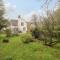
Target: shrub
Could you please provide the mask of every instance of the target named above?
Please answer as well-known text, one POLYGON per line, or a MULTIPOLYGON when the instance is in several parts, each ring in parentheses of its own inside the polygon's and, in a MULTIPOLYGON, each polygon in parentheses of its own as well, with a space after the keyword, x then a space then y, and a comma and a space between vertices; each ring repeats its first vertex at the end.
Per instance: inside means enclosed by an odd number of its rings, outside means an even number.
POLYGON ((32 35, 28 34, 29 35, 24 35, 26 36, 22 37, 23 39, 24 44, 25 43, 29 43, 34 41, 34 37, 33 39, 32 35))
POLYGON ((11 56, 10 56, 5 59, 7 60, 13 60, 11 56))
POLYGON ((7 39, 6 37, 4 40, 3 38, 3 43, 8 43, 9 41, 8 37, 7 39))
POLYGON ((47 45, 51 47, 59 42, 60 39, 59 38, 60 34, 59 31, 54 31, 50 32, 46 32, 48 33, 44 32, 45 34, 45 39, 44 42, 45 40, 45 45, 47 45))
POLYGON ((17 34, 11 34, 11 36, 19 36, 19 33, 15 33, 17 34))
POLYGON ((12 34, 10 29, 6 29, 5 33, 6 31, 6 36, 9 37, 12 35, 12 34))
POLYGON ((35 28, 32 32, 32 36, 34 36, 34 38, 39 38, 40 34, 40 30, 37 28, 35 28))

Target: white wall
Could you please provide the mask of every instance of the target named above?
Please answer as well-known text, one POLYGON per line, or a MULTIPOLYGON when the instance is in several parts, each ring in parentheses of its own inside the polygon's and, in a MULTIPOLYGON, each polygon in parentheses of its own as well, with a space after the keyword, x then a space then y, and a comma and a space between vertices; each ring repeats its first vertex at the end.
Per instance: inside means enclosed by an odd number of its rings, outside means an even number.
POLYGON ((18 30, 22 32, 27 32, 27 24, 24 20, 20 18, 19 20, 18 18, 18 30), (22 26, 21 24, 23 21, 24 25, 22 26), (22 29, 25 28, 25 30, 22 29))

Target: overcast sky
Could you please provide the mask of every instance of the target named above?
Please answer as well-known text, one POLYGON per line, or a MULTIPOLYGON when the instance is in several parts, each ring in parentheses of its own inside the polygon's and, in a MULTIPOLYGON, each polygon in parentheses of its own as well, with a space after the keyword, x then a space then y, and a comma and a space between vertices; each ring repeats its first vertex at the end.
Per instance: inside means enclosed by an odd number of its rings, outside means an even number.
MULTIPOLYGON (((41 1, 37 0, 4 0, 5 5, 6 9, 6 16, 8 16, 10 18, 15 18, 19 15, 25 16, 30 14, 30 15, 35 12, 39 12, 38 13, 40 12, 40 15, 43 10, 42 11, 41 6, 45 0, 39 0, 41 1)), ((49 8, 50 10, 54 8, 55 6, 55 4, 57 0, 52 0, 49 6, 49 8)))

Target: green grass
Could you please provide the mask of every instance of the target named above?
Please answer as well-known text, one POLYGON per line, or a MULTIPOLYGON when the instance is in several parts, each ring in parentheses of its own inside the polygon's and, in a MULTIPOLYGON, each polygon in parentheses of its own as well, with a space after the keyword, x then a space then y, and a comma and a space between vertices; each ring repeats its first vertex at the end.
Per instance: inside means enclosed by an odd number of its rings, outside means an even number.
POLYGON ((24 44, 22 40, 26 38, 24 37, 28 35, 29 34, 23 34, 19 36, 14 36, 9 38, 9 40, 10 38, 9 43, 3 43, 2 40, 4 36, 5 35, 0 35, 0 60, 8 60, 6 59, 11 57, 12 59, 13 60, 60 60, 60 44, 58 44, 52 48, 44 45, 40 42, 33 42, 28 44, 24 44))

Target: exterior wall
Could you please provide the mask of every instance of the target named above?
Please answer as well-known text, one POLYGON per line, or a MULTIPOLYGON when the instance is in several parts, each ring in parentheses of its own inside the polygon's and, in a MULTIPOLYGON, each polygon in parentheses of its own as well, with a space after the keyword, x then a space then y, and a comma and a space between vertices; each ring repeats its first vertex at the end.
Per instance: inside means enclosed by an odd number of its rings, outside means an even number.
POLYGON ((12 33, 15 34, 18 32, 18 26, 12 26, 11 24, 10 28, 12 33))
POLYGON ((13 23, 12 22, 11 20, 10 29, 11 29, 12 33, 17 33, 17 32, 21 32, 24 33, 27 32, 27 23, 23 19, 20 18, 20 19, 17 19, 17 22, 16 21, 13 21, 13 23), (24 24, 22 25, 22 23, 24 24), (17 23, 17 22, 19 22, 17 23), (14 24, 13 24, 14 23, 14 24), (16 25, 16 26, 15 26, 16 25))
POLYGON ((19 19, 18 22, 18 30, 22 32, 27 32, 27 23, 21 19, 19 19), (23 22, 23 26, 22 24, 23 22))

